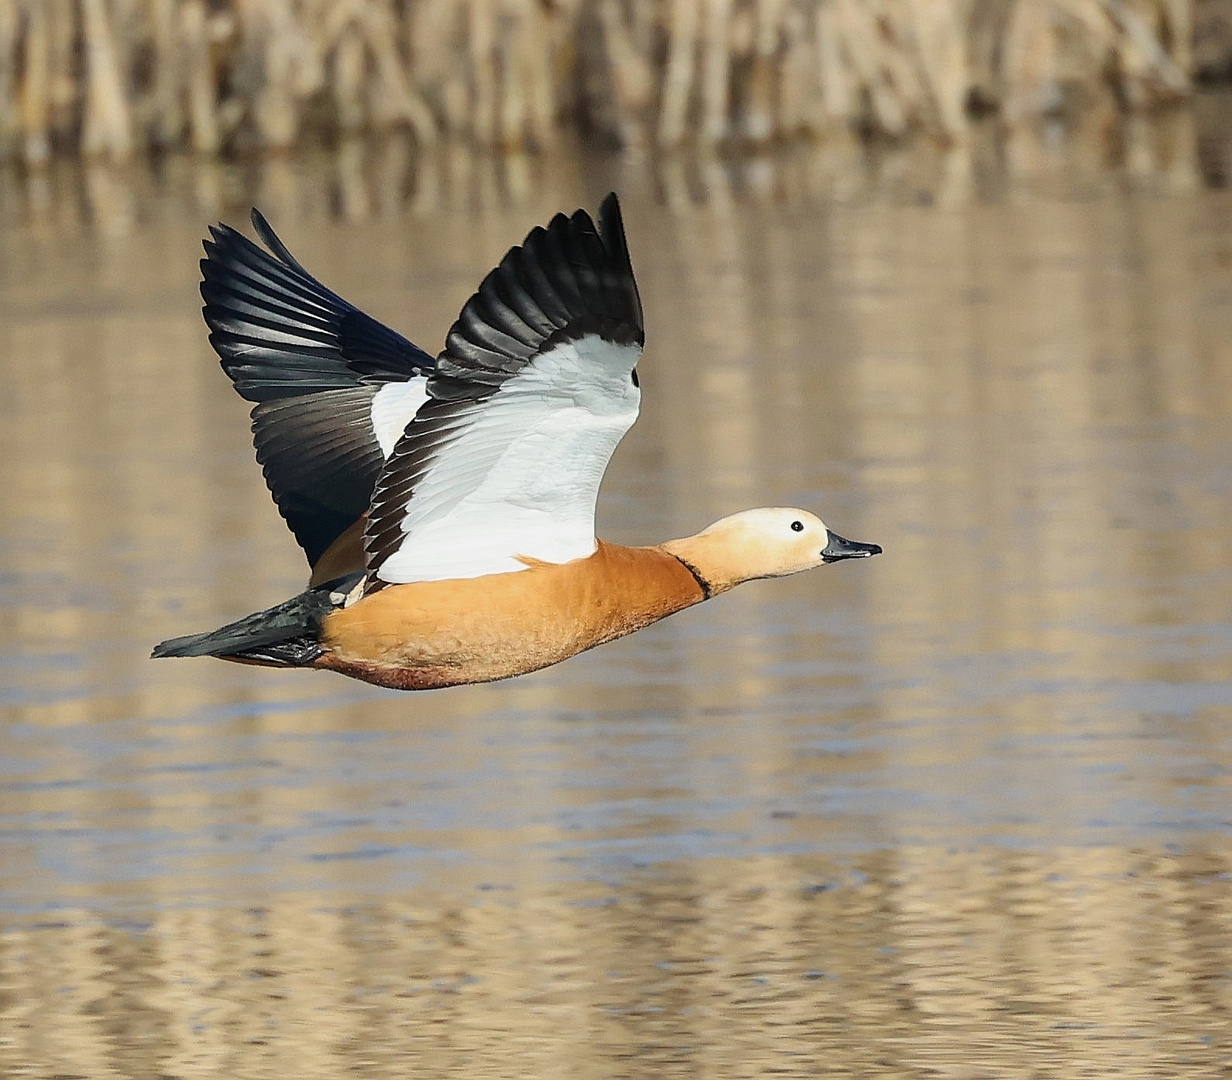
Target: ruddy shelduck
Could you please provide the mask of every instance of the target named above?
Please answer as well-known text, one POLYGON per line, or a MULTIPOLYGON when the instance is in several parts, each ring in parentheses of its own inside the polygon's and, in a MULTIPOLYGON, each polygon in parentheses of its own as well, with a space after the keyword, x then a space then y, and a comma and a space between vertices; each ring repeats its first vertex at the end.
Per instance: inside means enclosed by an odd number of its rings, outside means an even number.
POLYGON ((313 568, 306 592, 215 631, 162 642, 153 656, 209 656, 255 664, 328 669, 386 687, 414 690, 484 682, 532 672, 657 621, 750 580, 794 574, 823 564, 881 553, 878 545, 847 541, 803 509, 763 508, 735 514, 692 536, 648 547, 624 547, 594 538, 597 488, 615 447, 637 417, 641 397, 636 368, 644 342, 643 315, 617 199, 611 193, 600 206, 597 226, 586 211, 558 216, 510 250, 467 302, 436 359, 325 288, 301 266, 255 209, 252 221, 268 252, 225 225, 209 230, 201 290, 211 342, 240 395, 251 401, 255 448, 272 496, 313 568))

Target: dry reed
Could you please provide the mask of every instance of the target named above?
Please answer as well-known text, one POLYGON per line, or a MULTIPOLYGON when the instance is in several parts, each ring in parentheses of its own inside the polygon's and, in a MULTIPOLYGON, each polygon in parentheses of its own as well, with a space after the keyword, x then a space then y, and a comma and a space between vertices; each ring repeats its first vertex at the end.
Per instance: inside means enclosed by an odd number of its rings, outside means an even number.
POLYGON ((539 147, 551 142, 563 121, 621 145, 744 142, 754 144, 851 129, 896 137, 918 130, 961 141, 973 107, 998 110, 1009 123, 1106 100, 1133 110, 1186 94, 1192 61, 1192 0, 0 0, 0 154, 38 165, 56 151, 122 159, 143 148, 186 147, 201 153, 290 148, 306 139, 407 126, 422 144, 457 138, 480 146, 539 147))

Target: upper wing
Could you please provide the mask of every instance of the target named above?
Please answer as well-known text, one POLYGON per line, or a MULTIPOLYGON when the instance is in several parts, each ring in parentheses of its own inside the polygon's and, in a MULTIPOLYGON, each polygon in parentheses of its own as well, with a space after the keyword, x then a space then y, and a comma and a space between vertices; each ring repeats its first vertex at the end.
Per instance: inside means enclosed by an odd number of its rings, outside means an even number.
POLYGON ((598 229, 587 212, 556 216, 546 229, 536 228, 486 278, 461 311, 427 386, 429 398, 399 440, 377 483, 364 538, 370 592, 384 584, 471 577, 526 569, 526 559, 560 563, 590 554, 595 550, 594 513, 599 484, 615 446, 637 417, 640 395, 634 370, 644 341, 642 309, 628 253, 618 202, 613 193, 601 204, 598 229))
POLYGON ((303 268, 255 209, 251 221, 270 253, 226 225, 211 227, 201 264, 203 313, 211 332, 210 341, 240 395, 256 403, 251 415, 257 456, 276 504, 313 566, 331 543, 366 512, 381 468, 405 426, 425 398, 426 377, 436 363, 431 356, 322 285, 303 268))

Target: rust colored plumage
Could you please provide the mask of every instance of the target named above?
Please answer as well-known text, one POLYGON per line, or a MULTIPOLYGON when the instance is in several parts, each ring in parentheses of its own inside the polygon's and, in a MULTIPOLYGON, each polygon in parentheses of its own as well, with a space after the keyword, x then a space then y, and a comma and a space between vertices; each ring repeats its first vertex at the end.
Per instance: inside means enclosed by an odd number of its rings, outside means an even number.
POLYGON ((326 652, 312 664, 395 689, 428 689, 500 679, 540 669, 598 645, 633 632, 706 598, 696 576, 678 559, 658 548, 630 548, 599 541, 594 556, 563 564, 532 563, 527 570, 516 573, 387 587, 325 618, 320 641, 326 652))

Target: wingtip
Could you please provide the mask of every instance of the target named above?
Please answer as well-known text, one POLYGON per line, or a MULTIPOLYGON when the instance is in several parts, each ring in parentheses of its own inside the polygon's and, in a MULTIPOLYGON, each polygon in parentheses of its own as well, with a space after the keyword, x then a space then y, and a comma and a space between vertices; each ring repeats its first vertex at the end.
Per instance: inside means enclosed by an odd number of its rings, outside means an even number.
POLYGON ((603 242, 618 260, 623 263, 628 277, 628 288, 637 326, 644 341, 644 314, 633 268, 619 200, 615 191, 610 191, 600 203, 598 229, 603 242))
POLYGON ((619 199, 615 191, 610 191, 602 200, 599 207, 598 220, 601 233, 607 235, 617 233, 623 238, 624 233, 621 206, 619 199))
POLYGON ((253 231, 264 241, 267 235, 274 236, 274 225, 270 225, 270 219, 263 214, 255 207, 249 207, 248 218, 253 225, 253 231))
POLYGON ((305 276, 311 278, 311 276, 276 233, 272 226, 262 213, 254 205, 250 212, 250 219, 254 229, 260 239, 280 262, 305 276))
POLYGON ((269 245, 269 241, 266 237, 275 234, 267 218, 263 215, 259 209, 254 206, 250 208, 249 218, 254 230, 262 241, 269 245))
POLYGON ((202 238, 202 245, 207 257, 201 261, 203 266, 208 261, 214 261, 219 257, 220 249, 227 241, 233 230, 222 222, 207 225, 208 236, 202 238))

